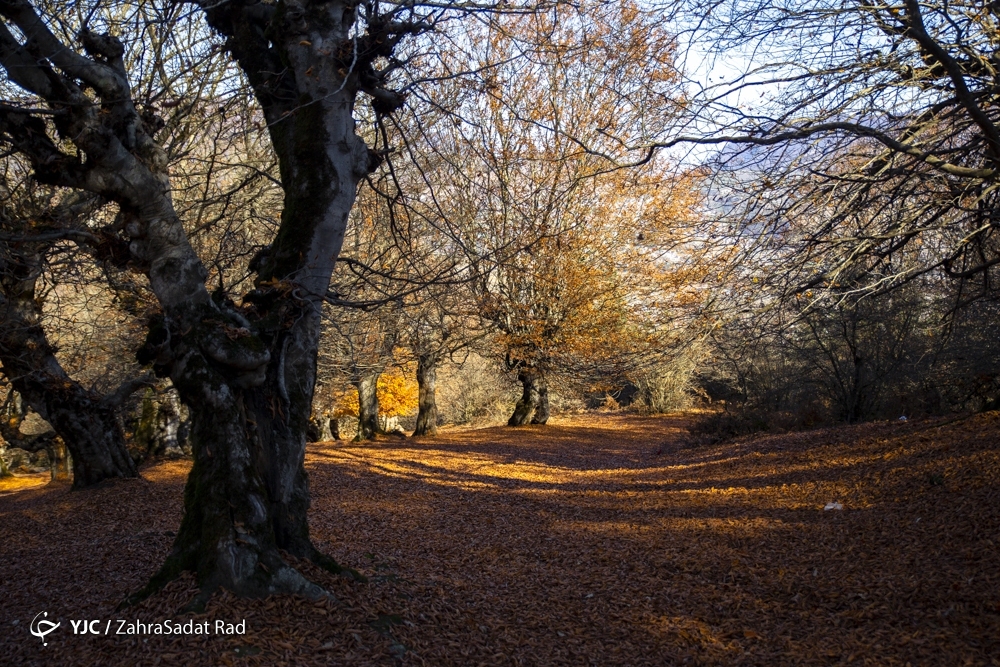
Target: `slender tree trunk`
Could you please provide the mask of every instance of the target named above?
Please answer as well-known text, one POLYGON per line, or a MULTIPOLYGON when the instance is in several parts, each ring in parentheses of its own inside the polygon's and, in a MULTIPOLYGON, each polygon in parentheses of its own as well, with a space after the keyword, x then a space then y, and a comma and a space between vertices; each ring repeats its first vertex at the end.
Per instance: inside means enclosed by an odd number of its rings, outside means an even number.
POLYGON ((182 454, 178 437, 180 426, 180 405, 175 391, 167 389, 157 407, 155 437, 158 443, 157 450, 168 456, 178 456, 182 454))
POLYGON ((342 437, 340 429, 340 421, 339 417, 334 417, 329 420, 329 425, 331 433, 331 439, 337 441, 342 440, 342 437))
POLYGON ((70 478, 70 467, 71 463, 67 448, 60 437, 54 438, 48 449, 51 471, 51 481, 68 481, 70 478))
POLYGON ((418 385, 418 414, 413 436, 434 435, 437 431, 438 410, 436 404, 436 375, 438 359, 432 355, 419 355, 416 374, 418 385))
POLYGON ((354 441, 361 441, 371 439, 381 432, 379 421, 379 406, 377 392, 377 383, 380 373, 370 373, 370 374, 357 377, 354 384, 358 392, 359 407, 358 432, 354 441))
POLYGON ((157 455, 157 444, 155 436, 157 411, 158 411, 154 389, 150 387, 145 390, 140 406, 139 416, 133 437, 133 444, 141 451, 145 452, 145 457, 150 458, 157 455))
POLYGON ((11 476, 10 472, 5 459, 6 453, 6 444, 0 444, 0 478, 11 476))

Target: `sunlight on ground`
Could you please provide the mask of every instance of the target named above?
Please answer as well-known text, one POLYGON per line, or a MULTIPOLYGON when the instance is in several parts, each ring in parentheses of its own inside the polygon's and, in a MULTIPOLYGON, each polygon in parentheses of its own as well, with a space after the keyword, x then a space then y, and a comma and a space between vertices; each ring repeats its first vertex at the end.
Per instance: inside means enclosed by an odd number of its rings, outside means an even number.
POLYGON ((818 456, 796 464, 754 451, 726 455, 721 448, 711 454, 686 451, 657 455, 622 461, 620 466, 607 465, 618 453, 619 445, 610 444, 607 431, 595 434, 589 423, 574 427, 564 421, 558 428, 548 427, 547 435, 566 440, 580 450, 569 458, 558 454, 562 461, 539 461, 537 452, 529 448, 519 451, 515 440, 517 432, 496 430, 448 432, 438 438, 404 442, 386 440, 357 444, 321 443, 311 446, 308 459, 311 463, 338 463, 362 472, 461 490, 497 490, 543 496, 558 494, 606 495, 621 500, 667 499, 682 506, 732 502, 753 504, 764 509, 819 510, 828 502, 850 492, 842 482, 806 480, 818 470, 843 471, 872 461, 870 456, 818 456), (510 449, 481 453, 474 450, 481 446, 506 446, 510 449), (588 449, 598 439, 603 450, 588 449), (803 483, 793 482, 790 477, 803 478, 803 483))
POLYGON ((52 475, 48 472, 20 475, 16 474, 5 477, 0 477, 0 493, 10 493, 43 486, 50 481, 52 475))
MULTIPOLYGON (((992 664, 1000 635, 1000 551, 996 491, 1000 486, 1000 413, 944 423, 873 424, 716 443, 700 441, 683 432, 684 414, 656 419, 611 414, 560 420, 554 426, 445 431, 439 437, 309 444, 306 463, 313 503, 308 517, 313 540, 324 552, 368 577, 368 585, 326 575, 304 562, 294 564, 339 600, 315 605, 292 596, 246 601, 224 594, 212 599, 211 615, 247 619, 254 632, 233 645, 213 638, 205 642, 149 637, 149 644, 62 642, 58 664, 228 664, 249 666, 334 664, 463 667, 467 665, 619 665, 657 667, 667 664, 841 664, 868 655, 867 665, 992 664), (836 501, 843 510, 823 509, 836 501)), ((161 461, 143 467, 141 480, 124 480, 80 493, 55 485, 3 499, 0 556, 12 581, 32 579, 51 595, 50 614, 64 599, 112 614, 122 595, 142 585, 169 552, 180 523, 188 461, 161 461)), ((138 618, 167 618, 195 594, 190 577, 144 602, 138 618)), ((4 595, 8 615, 29 620, 39 611, 36 591, 15 586, 4 595)), ((0 637, 0 655, 7 656, 24 636, 0 637)))
POLYGON ((141 476, 145 479, 151 482, 174 482, 185 479, 190 471, 192 464, 190 460, 184 459, 173 461, 161 461, 154 464, 141 470, 141 476))

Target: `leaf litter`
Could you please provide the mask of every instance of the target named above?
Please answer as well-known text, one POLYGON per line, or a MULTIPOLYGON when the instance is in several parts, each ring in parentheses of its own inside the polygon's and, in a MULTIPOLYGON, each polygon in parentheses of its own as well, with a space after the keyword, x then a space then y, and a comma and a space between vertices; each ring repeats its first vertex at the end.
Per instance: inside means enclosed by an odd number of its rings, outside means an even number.
POLYGON ((543 427, 448 430, 433 438, 310 445, 307 460, 313 497, 310 521, 317 546, 368 576, 368 584, 335 577, 301 561, 292 562, 336 597, 316 602, 288 596, 246 600, 221 592, 201 615, 178 612, 196 594, 194 579, 187 575, 136 607, 117 613, 118 603, 152 576, 168 551, 180 521, 187 462, 161 462, 143 470, 143 478, 76 493, 55 484, 0 496, 0 586, 0 663, 15 665, 831 665, 1000 665, 1000 413, 958 419, 877 423, 703 445, 687 436, 688 415, 654 418, 611 414, 570 416, 543 427), (117 637, 72 634, 69 619, 188 620, 246 621, 246 635, 117 637), (27 627, 41 610, 63 623, 43 648, 27 627), (842 511, 824 511, 831 501, 842 505, 842 511))

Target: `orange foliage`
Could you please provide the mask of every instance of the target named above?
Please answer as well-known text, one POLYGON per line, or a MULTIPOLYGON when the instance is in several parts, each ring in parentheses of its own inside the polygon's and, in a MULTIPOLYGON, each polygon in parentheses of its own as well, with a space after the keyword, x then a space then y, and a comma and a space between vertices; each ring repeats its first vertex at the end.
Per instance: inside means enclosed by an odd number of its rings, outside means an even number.
MULTIPOLYGON (((379 376, 377 384, 377 394, 379 402, 379 415, 387 417, 393 417, 411 414, 417 410, 418 404, 418 386, 415 380, 395 369, 379 376)), ((358 417, 359 411, 358 394, 356 388, 350 387, 338 392, 334 392, 334 407, 331 417, 358 417)))
MULTIPOLYGON (((512 365, 523 364, 542 370, 607 367, 651 349, 662 349, 678 313, 705 298, 696 286, 704 271, 692 263, 693 228, 701 208, 703 174, 695 170, 681 173, 662 156, 649 157, 645 149, 668 134, 686 101, 674 62, 676 42, 661 20, 633 1, 607 3, 586 0, 554 7, 551 12, 504 16, 469 45, 472 55, 497 64, 483 68, 478 85, 452 83, 450 100, 474 92, 465 115, 476 120, 467 124, 449 119, 433 129, 436 152, 447 159, 427 164, 436 181, 452 183, 434 202, 446 205, 449 224, 462 224, 463 236, 488 249, 486 267, 475 286, 482 315, 498 327, 500 352, 512 365)), ((466 69, 454 62, 451 71, 466 69)))

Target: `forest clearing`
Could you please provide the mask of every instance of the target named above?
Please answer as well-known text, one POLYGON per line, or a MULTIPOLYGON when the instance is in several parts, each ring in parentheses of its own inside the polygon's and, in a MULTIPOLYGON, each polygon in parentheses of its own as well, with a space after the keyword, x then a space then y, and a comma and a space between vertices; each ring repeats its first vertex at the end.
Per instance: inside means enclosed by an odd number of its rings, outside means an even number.
POLYGON ((906 422, 881 422, 709 444, 688 435, 689 414, 649 418, 612 413, 567 416, 542 427, 443 430, 436 438, 310 444, 306 460, 313 496, 310 520, 316 541, 340 562, 365 574, 367 584, 328 574, 305 562, 296 563, 337 598, 317 602, 291 596, 246 600, 222 591, 196 619, 246 620, 246 635, 235 637, 80 637, 60 627, 43 646, 10 626, 44 608, 54 617, 153 620, 189 618, 177 611, 198 592, 189 574, 128 611, 114 611, 120 600, 154 574, 179 527, 188 461, 155 462, 137 478, 75 493, 59 484, 0 495, 5 600, 0 615, 5 665, 606 665, 737 664, 998 665, 1000 657, 1000 413, 906 422), (823 510, 838 501, 843 510, 823 510))

